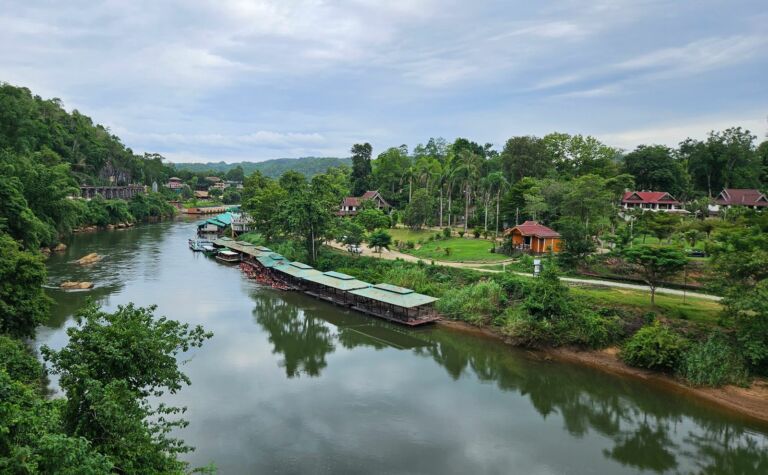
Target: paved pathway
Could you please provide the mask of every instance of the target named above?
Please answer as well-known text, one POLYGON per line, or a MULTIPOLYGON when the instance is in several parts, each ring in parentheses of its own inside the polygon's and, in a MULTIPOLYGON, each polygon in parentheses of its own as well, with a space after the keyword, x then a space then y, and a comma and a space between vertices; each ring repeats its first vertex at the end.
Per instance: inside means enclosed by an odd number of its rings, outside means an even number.
MULTIPOLYGON (((605 280, 561 277, 561 280, 573 284, 582 284, 643 291, 649 292, 649 287, 644 285, 634 284, 605 280)), ((412 262, 423 261, 428 262, 428 261, 409 254, 407 254, 394 250, 384 250, 380 253, 373 252, 373 250, 364 246, 361 246, 362 255, 392 260, 399 259, 412 262)), ((657 294, 674 295, 716 301, 720 301, 722 297, 703 293, 660 287, 655 290, 657 294)), ((444 266, 470 269, 482 272, 493 273, 499 273, 503 271, 493 269, 483 268, 481 264, 473 263, 442 261, 434 260, 435 264, 444 266)), ((348 247, 335 241, 330 241, 329 245, 334 248, 346 251, 348 247)), ((531 277, 530 273, 515 272, 516 275, 531 277)), ((491 265, 502 264, 511 260, 488 263, 487 265, 491 265)))

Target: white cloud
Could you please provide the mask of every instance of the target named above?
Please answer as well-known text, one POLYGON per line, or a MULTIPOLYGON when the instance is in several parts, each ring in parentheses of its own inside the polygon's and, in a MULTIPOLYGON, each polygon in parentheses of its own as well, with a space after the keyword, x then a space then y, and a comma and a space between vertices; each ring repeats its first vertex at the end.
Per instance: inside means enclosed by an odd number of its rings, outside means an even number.
POLYGON ((687 121, 680 120, 664 124, 659 124, 652 126, 607 133, 602 133, 597 135, 600 139, 610 145, 630 150, 641 144, 659 144, 671 146, 676 146, 686 138, 704 139, 710 131, 717 131, 739 126, 750 131, 758 136, 758 140, 762 140, 764 133, 768 128, 766 121, 765 114, 768 109, 768 103, 762 112, 757 112, 741 116, 723 117, 693 118, 687 121))

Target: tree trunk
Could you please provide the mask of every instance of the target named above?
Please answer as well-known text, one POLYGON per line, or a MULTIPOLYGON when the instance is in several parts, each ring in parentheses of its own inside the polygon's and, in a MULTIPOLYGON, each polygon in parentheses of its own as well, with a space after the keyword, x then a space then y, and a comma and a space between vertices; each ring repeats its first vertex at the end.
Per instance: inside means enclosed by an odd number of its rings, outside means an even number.
POLYGON ((441 185, 440 189, 439 200, 439 224, 441 229, 443 226, 443 188, 441 185))
POLYGON ((496 208, 496 224, 495 235, 496 239, 498 238, 499 224, 499 209, 500 195, 500 191, 501 190, 497 191, 496 208))
POLYGON ((465 190, 465 208, 464 225, 464 229, 465 233, 467 232, 468 224, 468 214, 469 208, 470 192, 469 183, 467 182, 465 190))

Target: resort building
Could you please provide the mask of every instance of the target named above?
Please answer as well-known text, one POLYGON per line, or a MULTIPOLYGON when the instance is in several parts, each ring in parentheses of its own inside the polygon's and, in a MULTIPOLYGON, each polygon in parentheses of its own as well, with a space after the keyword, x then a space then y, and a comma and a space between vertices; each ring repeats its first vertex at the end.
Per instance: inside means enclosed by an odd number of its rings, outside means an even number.
POLYGON ((168 182, 166 186, 170 189, 173 190, 180 190, 184 186, 182 181, 180 178, 176 177, 171 177, 168 182))
POLYGON ((562 247, 562 239, 560 234, 552 229, 535 221, 525 221, 525 222, 512 228, 506 230, 505 234, 510 241, 512 248, 520 251, 540 254, 550 252, 556 253, 561 251, 562 247))
POLYGON ((768 199, 765 194, 756 189, 725 189, 715 198, 715 204, 709 206, 709 212, 715 214, 722 209, 728 209, 732 207, 744 207, 757 210, 768 208, 768 199))
POLYGON ((365 201, 372 201, 377 209, 380 209, 386 212, 392 207, 382 196, 378 191, 368 191, 359 197, 345 197, 336 215, 343 216, 353 216, 357 214, 365 201))
POLYGON ((639 209, 643 210, 685 213, 686 211, 682 209, 682 204, 667 192, 645 191, 628 191, 624 193, 621 202, 621 207, 625 210, 639 209))

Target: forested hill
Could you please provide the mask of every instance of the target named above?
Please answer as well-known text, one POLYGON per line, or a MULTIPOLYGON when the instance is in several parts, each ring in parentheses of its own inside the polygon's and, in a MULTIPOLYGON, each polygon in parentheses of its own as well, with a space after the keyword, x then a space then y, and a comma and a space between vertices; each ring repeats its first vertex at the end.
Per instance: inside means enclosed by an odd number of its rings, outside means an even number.
POLYGON ((210 171, 225 173, 239 165, 243 168, 244 174, 248 175, 258 170, 264 175, 276 179, 288 170, 296 171, 308 177, 312 177, 325 172, 329 168, 343 165, 351 166, 351 158, 319 157, 303 157, 295 159, 285 158, 273 159, 260 162, 253 162, 227 163, 223 162, 195 163, 174 163, 176 170, 186 170, 195 173, 210 171))
POLYGON ((104 184, 112 182, 119 184, 137 183, 150 184, 154 181, 164 182, 170 169, 164 165, 161 156, 154 154, 137 155, 106 127, 96 123, 89 117, 76 110, 67 112, 58 98, 45 99, 33 94, 29 89, 0 82, 0 151, 19 157, 26 157, 37 163, 68 165, 72 175, 80 184, 104 184))

